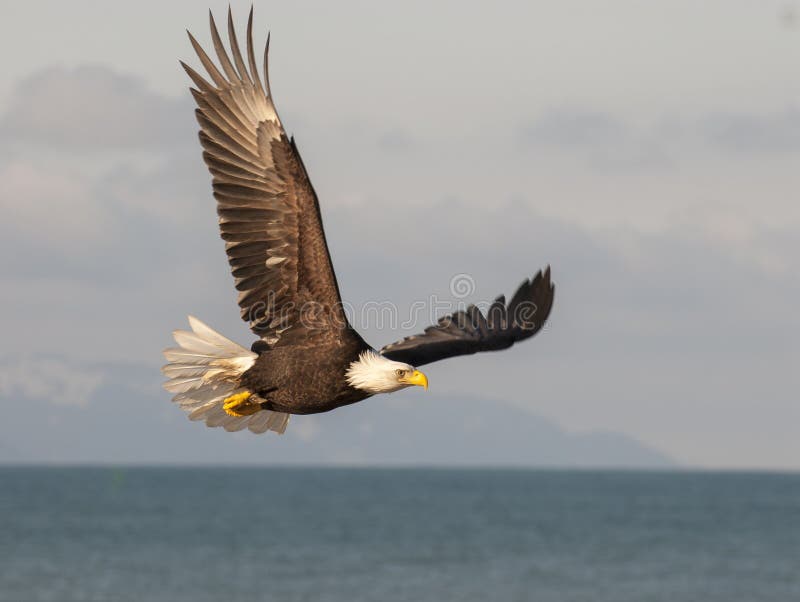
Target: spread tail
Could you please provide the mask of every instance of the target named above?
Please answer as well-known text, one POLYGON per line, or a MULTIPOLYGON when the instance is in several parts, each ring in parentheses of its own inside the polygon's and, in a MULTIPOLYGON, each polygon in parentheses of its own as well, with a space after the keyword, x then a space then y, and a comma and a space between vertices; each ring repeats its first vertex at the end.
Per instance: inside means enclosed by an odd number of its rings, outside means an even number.
POLYGON ((225 411, 224 404, 227 398, 247 392, 239 383, 240 376, 252 366, 258 356, 218 333, 196 318, 188 316, 191 331, 177 330, 173 332, 177 347, 165 349, 164 355, 168 363, 162 367, 162 373, 169 379, 163 385, 165 389, 175 394, 172 400, 186 411, 190 420, 204 420, 209 427, 221 426, 228 431, 237 431, 246 428, 255 433, 262 433, 269 430, 282 434, 288 424, 289 414, 267 410, 260 410, 250 415, 234 416, 225 411))

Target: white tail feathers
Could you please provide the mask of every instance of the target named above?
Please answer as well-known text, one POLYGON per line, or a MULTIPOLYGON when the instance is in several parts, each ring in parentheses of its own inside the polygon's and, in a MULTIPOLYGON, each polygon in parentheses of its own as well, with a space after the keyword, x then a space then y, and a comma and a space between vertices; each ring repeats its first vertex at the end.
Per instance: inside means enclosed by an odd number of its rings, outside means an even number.
POLYGON ((228 431, 237 431, 246 428, 255 433, 262 433, 268 430, 283 434, 288 423, 289 414, 267 410, 262 410, 248 416, 230 416, 223 408, 223 401, 230 396, 245 391, 239 384, 239 377, 253 365, 258 356, 218 333, 196 318, 188 316, 191 331, 177 330, 172 333, 178 346, 164 350, 164 355, 168 363, 162 367, 162 373, 169 378, 163 385, 165 389, 175 394, 172 400, 189 413, 189 420, 204 420, 209 427, 221 426, 228 431))

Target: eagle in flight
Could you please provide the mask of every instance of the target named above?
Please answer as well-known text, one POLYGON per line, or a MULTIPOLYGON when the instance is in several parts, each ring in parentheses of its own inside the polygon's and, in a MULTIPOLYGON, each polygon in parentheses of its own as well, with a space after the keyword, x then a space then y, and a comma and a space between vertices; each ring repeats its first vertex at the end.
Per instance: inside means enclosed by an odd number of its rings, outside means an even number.
POLYGON ((427 388, 428 380, 418 367, 439 360, 477 352, 504 349, 539 332, 550 313, 554 294, 549 267, 523 282, 508 302, 500 295, 483 313, 474 304, 444 317, 423 332, 374 350, 351 326, 344 311, 321 220, 319 203, 293 138, 287 135, 273 103, 268 76, 269 37, 265 47, 263 83, 260 78, 252 41, 253 9, 247 23, 246 58, 242 55, 228 10, 229 55, 210 16, 211 37, 220 66, 215 64, 190 33, 189 38, 209 79, 205 78, 188 65, 181 63, 192 81, 203 158, 211 174, 221 233, 237 291, 241 316, 259 338, 248 351, 193 317, 189 317, 190 329, 173 332, 177 346, 163 351, 168 363, 161 369, 168 379, 164 386, 190 418, 234 432, 246 428, 255 433, 285 431, 290 415, 319 413, 415 385, 427 388))

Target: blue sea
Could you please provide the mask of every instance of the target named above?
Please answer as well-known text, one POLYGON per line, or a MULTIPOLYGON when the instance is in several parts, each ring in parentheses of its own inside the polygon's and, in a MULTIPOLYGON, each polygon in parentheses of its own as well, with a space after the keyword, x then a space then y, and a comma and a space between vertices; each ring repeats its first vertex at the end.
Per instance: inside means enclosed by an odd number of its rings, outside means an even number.
POLYGON ((332 601, 588 601, 792 602, 800 600, 800 475, 778 474, 580 471, 405 469, 200 468, 12 468, 0 468, 0 601, 332 601))

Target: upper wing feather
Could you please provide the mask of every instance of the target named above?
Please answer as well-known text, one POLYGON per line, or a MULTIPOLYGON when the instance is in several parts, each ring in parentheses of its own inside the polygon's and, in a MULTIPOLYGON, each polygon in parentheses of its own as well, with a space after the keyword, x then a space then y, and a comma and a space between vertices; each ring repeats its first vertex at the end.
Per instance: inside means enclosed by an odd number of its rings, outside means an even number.
POLYGON ((259 75, 253 47, 252 31, 253 13, 251 9, 247 27, 247 64, 240 51, 229 8, 228 29, 232 58, 227 53, 212 16, 210 22, 212 40, 220 65, 219 69, 190 33, 190 41, 211 81, 205 79, 185 63, 181 63, 196 86, 191 91, 197 103, 196 117, 201 127, 200 136, 204 159, 213 178, 213 191, 218 204, 219 225, 234 278, 242 317, 256 334, 271 342, 297 321, 304 304, 313 303, 328 316, 344 320, 338 287, 326 243, 317 198, 293 140, 287 136, 273 104, 268 77, 268 38, 264 56, 264 86, 259 75))
POLYGON ((437 325, 428 326, 423 333, 410 336, 381 348, 381 354, 391 359, 417 366, 452 357, 486 351, 505 349, 517 342, 533 336, 542 328, 550 313, 554 296, 554 287, 550 278, 550 267, 543 272, 539 271, 532 280, 525 279, 507 305, 502 295, 493 302, 484 316, 476 306, 472 305, 440 319, 437 325))

